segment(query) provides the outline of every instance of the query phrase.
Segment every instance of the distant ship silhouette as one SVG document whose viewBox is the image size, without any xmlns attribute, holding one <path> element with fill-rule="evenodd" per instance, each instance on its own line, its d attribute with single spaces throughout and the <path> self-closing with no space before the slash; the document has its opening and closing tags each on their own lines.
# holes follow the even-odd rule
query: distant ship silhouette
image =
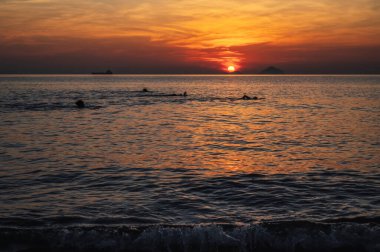
<svg viewBox="0 0 380 252">
<path fill-rule="evenodd" d="M 114 73 L 110 70 L 108 70 L 104 72 L 92 72 L 92 74 L 112 74 Z"/>
</svg>

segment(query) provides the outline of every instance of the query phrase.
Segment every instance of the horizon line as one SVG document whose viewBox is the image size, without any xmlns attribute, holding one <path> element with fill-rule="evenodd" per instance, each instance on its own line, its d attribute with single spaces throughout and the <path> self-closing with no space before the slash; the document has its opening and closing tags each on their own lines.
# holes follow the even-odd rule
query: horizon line
<svg viewBox="0 0 380 252">
<path fill-rule="evenodd" d="M 325 75 L 332 76 L 339 76 L 346 75 L 344 76 L 357 75 L 380 75 L 380 73 L 295 73 L 273 74 L 249 73 L 123 73 L 103 74 L 81 73 L 0 73 L 0 76 L 4 76 L 29 75 L 74 75 L 88 76 L 99 77 L 107 77 L 128 75 L 132 76 L 149 75 L 153 76 L 160 75 L 182 76 L 191 75 L 216 76 L 300 76 L 304 75 L 311 76 Z"/>
</svg>

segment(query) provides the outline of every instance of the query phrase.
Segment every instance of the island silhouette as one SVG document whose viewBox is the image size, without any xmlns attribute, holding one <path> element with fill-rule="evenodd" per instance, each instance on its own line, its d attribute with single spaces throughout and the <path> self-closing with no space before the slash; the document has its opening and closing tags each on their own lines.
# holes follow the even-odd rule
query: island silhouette
<svg viewBox="0 0 380 252">
<path fill-rule="evenodd" d="M 261 74 L 284 74 L 284 71 L 278 68 L 273 66 L 270 66 L 260 72 L 258 73 Z"/>
</svg>

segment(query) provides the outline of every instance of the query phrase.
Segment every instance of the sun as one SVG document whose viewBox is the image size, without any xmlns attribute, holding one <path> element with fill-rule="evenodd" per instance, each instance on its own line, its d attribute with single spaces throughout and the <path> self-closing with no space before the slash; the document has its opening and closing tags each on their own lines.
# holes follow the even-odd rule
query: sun
<svg viewBox="0 0 380 252">
<path fill-rule="evenodd" d="M 228 66 L 227 70 L 229 70 L 227 71 L 231 73 L 235 72 L 235 67 L 231 65 L 229 66 Z"/>
</svg>

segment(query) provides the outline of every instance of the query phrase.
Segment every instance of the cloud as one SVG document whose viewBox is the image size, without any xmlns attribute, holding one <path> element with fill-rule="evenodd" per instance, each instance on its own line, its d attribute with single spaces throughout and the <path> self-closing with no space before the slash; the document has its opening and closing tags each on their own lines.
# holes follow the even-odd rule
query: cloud
<svg viewBox="0 0 380 252">
<path fill-rule="evenodd" d="M 284 45 L 280 45 L 269 43 L 263 43 L 261 44 L 249 45 L 230 48 L 244 55 L 243 64 L 245 67 L 244 72 L 254 73 L 270 65 L 275 65 L 283 69 L 289 73 L 313 73 L 317 74 L 322 73 L 380 73 L 380 45 L 369 46 L 351 45 L 344 46 L 312 44 Z"/>
<path fill-rule="evenodd" d="M 380 20 L 378 16 L 379 4 L 376 0 L 330 1 L 325 0 L 317 1 L 306 0 L 290 1 L 268 0 L 221 0 L 217 1 L 195 0 L 154 0 L 146 1 L 128 0 L 83 0 L 79 1 L 69 0 L 2 0 L 0 4 L 0 44 L 8 59 L 42 55 L 68 58 L 73 53 L 91 58 L 90 49 L 85 45 L 91 45 L 101 51 L 107 43 L 107 52 L 117 62 L 117 52 L 127 53 L 126 47 L 131 51 L 141 52 L 140 59 L 151 59 L 152 52 L 158 53 L 160 50 L 169 55 L 168 59 L 220 69 L 231 63 L 246 69 L 255 67 L 251 64 L 258 64 L 252 58 L 267 62 L 272 60 L 274 48 L 280 48 L 278 62 L 287 62 L 303 61 L 302 57 L 312 57 L 315 48 L 326 51 L 328 46 L 339 49 L 361 48 L 364 52 L 368 48 L 376 48 L 380 43 Z M 342 52 L 335 55 L 354 62 L 359 55 L 347 57 Z M 244 48 L 259 48 L 263 51 L 254 54 Z"/>
<path fill-rule="evenodd" d="M 181 73 L 204 72 L 221 72 L 215 65 L 210 65 L 203 60 L 190 57 L 196 53 L 192 50 L 184 48 L 169 46 L 165 43 L 152 41 L 147 37 L 110 38 L 106 39 L 102 38 L 94 38 L 84 39 L 72 38 L 68 41 L 66 37 L 57 38 L 43 37 L 35 37 L 33 42 L 16 44 L 14 43 L 0 44 L 0 55 L 2 55 L 2 66 L 0 73 L 17 73 L 24 72 L 31 73 L 35 72 L 40 73 L 89 73 L 95 70 L 101 70 L 105 68 L 110 68 L 119 73 Z"/>
</svg>

